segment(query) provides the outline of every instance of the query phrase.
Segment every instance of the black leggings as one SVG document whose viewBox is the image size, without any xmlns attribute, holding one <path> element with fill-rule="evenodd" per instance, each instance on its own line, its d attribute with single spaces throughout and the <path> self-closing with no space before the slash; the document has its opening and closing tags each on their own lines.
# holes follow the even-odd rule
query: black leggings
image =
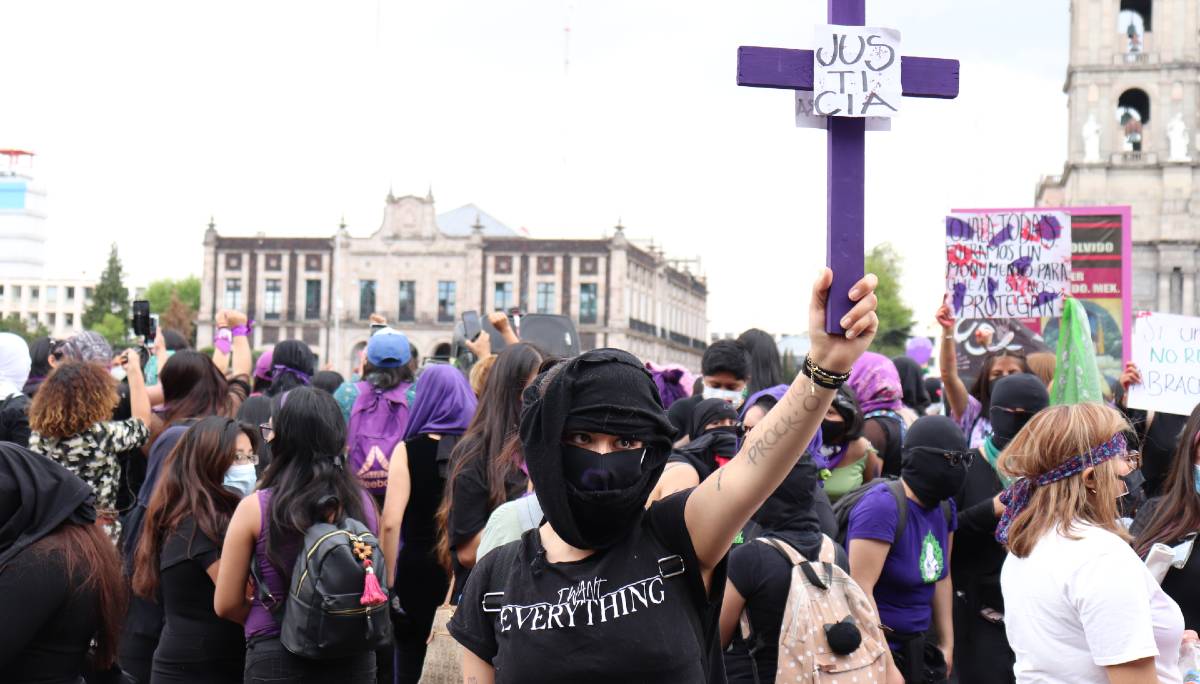
<svg viewBox="0 0 1200 684">
<path fill-rule="evenodd" d="M 437 609 L 441 605 L 449 586 L 449 578 L 435 558 L 433 549 L 406 546 L 398 553 L 396 580 L 394 584 L 394 591 L 404 612 L 402 616 L 394 616 L 393 622 L 396 657 L 395 684 L 417 684 L 420 680 L 427 648 L 427 642 Z"/>
<path fill-rule="evenodd" d="M 339 659 L 321 660 L 312 660 L 295 656 L 282 646 L 278 637 L 252 640 L 247 646 L 244 679 L 245 684 L 281 684 L 285 682 L 303 684 L 376 684 L 376 654 L 372 651 L 365 651 L 361 654 Z"/>
</svg>

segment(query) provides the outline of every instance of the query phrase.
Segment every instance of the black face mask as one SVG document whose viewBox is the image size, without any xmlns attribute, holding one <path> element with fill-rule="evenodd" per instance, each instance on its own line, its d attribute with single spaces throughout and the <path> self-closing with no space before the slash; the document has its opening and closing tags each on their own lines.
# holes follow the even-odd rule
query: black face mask
<svg viewBox="0 0 1200 684">
<path fill-rule="evenodd" d="M 564 445 L 562 449 L 563 465 L 563 473 L 565 480 L 577 490 L 584 492 L 594 492 L 622 490 L 637 484 L 642 474 L 642 462 L 646 449 L 637 449 L 620 451 L 603 454 L 578 446 Z"/>
<path fill-rule="evenodd" d="M 902 467 L 902 479 L 925 506 L 932 506 L 955 496 L 961 489 L 965 480 L 967 469 L 965 461 L 954 465 L 936 449 L 928 448 L 917 448 L 905 454 Z"/>
<path fill-rule="evenodd" d="M 642 485 L 644 474 L 642 468 L 645 449 L 628 450 L 601 454 L 580 447 L 564 445 L 562 449 L 564 478 L 566 482 L 567 502 L 581 537 L 587 540 L 588 548 L 604 549 L 623 536 L 635 525 L 644 511 L 645 498 Z"/>
<path fill-rule="evenodd" d="M 1145 478 L 1140 469 L 1119 477 L 1125 484 L 1127 493 L 1118 499 L 1119 516 L 1125 518 L 1134 518 L 1138 510 L 1145 502 L 1147 497 L 1144 491 Z"/>
<path fill-rule="evenodd" d="M 845 421 L 839 421 L 823 420 L 821 427 L 822 442 L 826 444 L 832 444 L 841 442 L 845 434 L 846 425 Z"/>
<path fill-rule="evenodd" d="M 992 425 L 991 443 L 998 449 L 1004 449 L 1034 415 L 1048 406 L 1049 400 L 1046 388 L 1037 377 L 1027 373 L 1017 373 L 997 380 L 992 389 L 991 404 L 988 415 Z"/>
</svg>

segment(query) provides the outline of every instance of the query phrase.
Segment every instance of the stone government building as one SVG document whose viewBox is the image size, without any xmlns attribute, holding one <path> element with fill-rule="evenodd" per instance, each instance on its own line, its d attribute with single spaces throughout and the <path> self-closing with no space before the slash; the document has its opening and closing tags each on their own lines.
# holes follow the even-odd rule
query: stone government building
<svg viewBox="0 0 1200 684">
<path fill-rule="evenodd" d="M 1072 0 L 1070 52 L 1064 91 L 1068 97 L 1069 153 L 1062 174 L 1041 179 L 1036 191 L 1037 206 L 1131 205 L 1133 224 L 1133 302 L 1135 308 L 1189 315 L 1200 313 L 1196 275 L 1200 253 L 1200 157 L 1196 147 L 1200 119 L 1200 6 L 1196 0 Z"/>
<path fill-rule="evenodd" d="M 368 237 L 353 237 L 343 224 L 332 238 L 221 236 L 211 221 L 206 232 L 198 341 L 211 340 L 214 313 L 223 308 L 245 309 L 256 323 L 253 347 L 268 347 L 283 339 L 302 339 L 340 372 L 347 373 L 369 337 L 368 315 L 376 310 L 408 335 L 423 356 L 448 354 L 455 324 L 467 310 L 486 312 L 517 307 L 523 312 L 567 315 L 575 321 L 582 349 L 610 346 L 625 348 L 644 360 L 698 368 L 707 335 L 706 279 L 677 266 L 660 251 L 633 245 L 620 225 L 605 239 L 536 239 L 524 237 L 471 204 L 437 215 L 432 195 L 395 197 L 388 193 L 381 226 Z"/>
</svg>

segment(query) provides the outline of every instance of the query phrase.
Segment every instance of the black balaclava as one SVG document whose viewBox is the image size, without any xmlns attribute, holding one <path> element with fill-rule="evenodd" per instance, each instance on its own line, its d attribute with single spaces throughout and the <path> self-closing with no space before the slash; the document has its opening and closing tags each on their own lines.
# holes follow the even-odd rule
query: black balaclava
<svg viewBox="0 0 1200 684">
<path fill-rule="evenodd" d="M 605 549 L 618 543 L 638 524 L 646 501 L 660 476 L 669 455 L 674 428 L 666 417 L 656 386 L 640 361 L 629 353 L 614 349 L 601 349 L 584 353 L 558 366 L 528 390 L 521 419 L 520 436 L 528 471 L 547 521 L 565 542 L 580 549 Z M 562 444 L 565 436 L 574 431 L 599 432 L 642 441 L 643 447 L 630 452 L 602 455 Z M 596 489 L 601 486 L 617 486 L 611 489 Z"/>
<path fill-rule="evenodd" d="M 966 464 L 962 462 L 955 466 L 942 454 L 967 451 L 968 445 L 962 429 L 950 418 L 943 416 L 924 416 L 915 421 L 908 429 L 904 439 L 901 478 L 926 507 L 931 507 L 956 495 L 962 487 L 966 474 Z"/>
<path fill-rule="evenodd" d="M 53 460 L 12 443 L 0 442 L 0 572 L 18 554 L 51 533 L 66 521 L 81 525 L 93 525 L 96 518 L 93 489 L 73 473 Z"/>
<path fill-rule="evenodd" d="M 920 366 L 912 359 L 904 355 L 891 358 L 897 369 L 901 382 L 903 404 L 915 410 L 918 414 L 922 414 L 931 402 L 930 397 L 924 383 L 924 374 Z"/>
<path fill-rule="evenodd" d="M 992 389 L 989 416 L 993 431 L 991 437 L 993 445 L 998 449 L 1004 449 L 1026 423 L 1038 412 L 1049 406 L 1049 396 L 1046 387 L 1038 377 L 1029 373 L 1017 373 L 998 379 Z M 1015 412 L 1011 409 L 1018 409 L 1022 412 Z"/>
<path fill-rule="evenodd" d="M 814 509 L 814 496 L 817 486 L 818 469 L 811 456 L 805 453 L 753 517 L 766 534 L 780 538 L 792 545 L 806 558 L 813 560 L 817 558 L 822 540 L 820 521 Z"/>
<path fill-rule="evenodd" d="M 863 415 L 852 390 L 848 386 L 844 385 L 838 389 L 831 406 L 842 418 L 841 422 L 823 420 L 821 431 L 823 444 L 827 446 L 842 445 L 861 436 L 864 423 Z"/>
<path fill-rule="evenodd" d="M 708 399 L 700 402 L 695 408 L 689 427 L 689 444 L 675 450 L 704 465 L 704 469 L 698 473 L 702 479 L 715 470 L 719 464 L 716 457 L 731 459 L 736 454 L 738 446 L 738 430 L 736 426 L 724 426 L 705 430 L 705 426 L 724 419 L 737 420 L 737 412 L 730 403 L 722 399 Z"/>
<path fill-rule="evenodd" d="M 709 424 L 725 419 L 737 421 L 738 413 L 729 402 L 722 399 L 707 399 L 698 403 L 694 409 L 688 427 L 688 434 L 691 440 L 697 439 L 706 432 L 705 427 Z"/>
</svg>

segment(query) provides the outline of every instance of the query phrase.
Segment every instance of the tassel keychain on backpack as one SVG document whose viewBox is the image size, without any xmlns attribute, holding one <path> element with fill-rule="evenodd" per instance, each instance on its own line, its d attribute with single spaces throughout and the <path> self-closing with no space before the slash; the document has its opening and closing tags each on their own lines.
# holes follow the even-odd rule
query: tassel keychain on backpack
<svg viewBox="0 0 1200 684">
<path fill-rule="evenodd" d="M 377 577 L 373 570 L 373 564 L 371 557 L 373 550 L 370 545 L 360 542 L 354 542 L 353 546 L 354 554 L 362 561 L 365 575 L 363 592 L 359 603 L 364 606 L 376 606 L 387 602 L 387 597 L 382 591 Z"/>
</svg>

